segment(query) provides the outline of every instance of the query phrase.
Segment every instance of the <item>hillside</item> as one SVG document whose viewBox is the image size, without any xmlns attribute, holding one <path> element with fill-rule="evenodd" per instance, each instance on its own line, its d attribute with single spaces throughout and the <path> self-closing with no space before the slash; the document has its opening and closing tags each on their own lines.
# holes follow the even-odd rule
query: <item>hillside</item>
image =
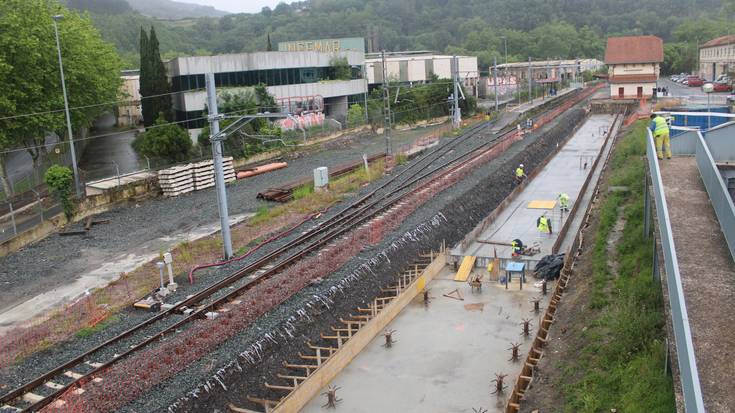
<svg viewBox="0 0 735 413">
<path fill-rule="evenodd" d="M 169 0 L 126 0 L 134 9 L 144 15 L 157 18 L 174 20 L 187 18 L 210 17 L 222 17 L 229 13 L 218 10 L 213 7 L 175 1 Z"/>
<path fill-rule="evenodd" d="M 732 8 L 726 11 L 722 0 L 620 0 L 613 2 L 602 0 L 311 0 L 283 5 L 255 14 L 230 14 L 217 19 L 202 18 L 184 22 L 170 22 L 154 21 L 139 15 L 100 14 L 92 16 L 106 39 L 116 44 L 122 55 L 133 64 L 138 45 L 139 25 L 155 25 L 161 40 L 161 51 L 168 57 L 183 54 L 227 53 L 264 50 L 268 32 L 274 44 L 280 41 L 319 38 L 372 35 L 374 50 L 395 50 L 428 49 L 441 52 L 478 55 L 481 66 L 488 66 L 496 55 L 503 60 L 506 37 L 509 61 L 525 60 L 529 56 L 536 58 L 602 57 L 606 36 L 618 34 L 652 34 L 660 36 L 669 44 L 668 51 L 676 67 L 665 70 L 681 71 L 694 64 L 696 57 L 696 43 L 735 30 Z M 133 4 L 159 5 L 170 0 L 129 0 Z"/>
</svg>

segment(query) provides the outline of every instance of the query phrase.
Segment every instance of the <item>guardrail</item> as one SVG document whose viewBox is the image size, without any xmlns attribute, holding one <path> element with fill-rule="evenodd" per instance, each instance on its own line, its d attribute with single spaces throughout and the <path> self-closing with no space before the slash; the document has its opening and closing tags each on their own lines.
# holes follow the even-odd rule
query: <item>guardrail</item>
<svg viewBox="0 0 735 413">
<path fill-rule="evenodd" d="M 661 241 L 664 258 L 672 320 L 677 352 L 677 358 L 680 371 L 680 377 L 684 401 L 684 405 L 686 413 L 699 412 L 705 412 L 702 394 L 686 306 L 670 220 L 664 192 L 664 188 L 653 137 L 650 130 L 646 130 L 648 134 L 647 145 L 647 156 L 655 201 Z"/>
<path fill-rule="evenodd" d="M 728 245 L 732 257 L 735 259 L 735 206 L 717 166 L 710 150 L 702 134 L 697 132 L 695 157 L 702 179 Z"/>
</svg>

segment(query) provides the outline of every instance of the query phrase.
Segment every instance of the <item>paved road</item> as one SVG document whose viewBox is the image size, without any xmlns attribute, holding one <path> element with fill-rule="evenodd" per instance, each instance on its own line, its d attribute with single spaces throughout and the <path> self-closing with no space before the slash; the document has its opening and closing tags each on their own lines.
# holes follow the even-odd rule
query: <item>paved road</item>
<svg viewBox="0 0 735 413">
<path fill-rule="evenodd" d="M 135 138 L 135 130 L 118 132 L 114 131 L 115 118 L 111 115 L 105 115 L 95 123 L 94 135 L 115 134 L 89 140 L 80 159 L 79 167 L 85 172 L 85 180 L 90 181 L 112 176 L 116 174 L 116 164 L 122 174 L 140 170 L 142 165 L 131 144 Z"/>
<path fill-rule="evenodd" d="M 661 78 L 658 82 L 658 86 L 668 88 L 670 96 L 676 97 L 680 97 L 692 104 L 707 104 L 707 94 L 703 92 L 701 87 L 689 87 L 672 81 L 667 78 Z M 726 103 L 726 96 L 730 93 L 724 92 L 719 93 L 712 93 L 710 97 L 710 103 L 713 105 L 722 105 Z"/>
</svg>

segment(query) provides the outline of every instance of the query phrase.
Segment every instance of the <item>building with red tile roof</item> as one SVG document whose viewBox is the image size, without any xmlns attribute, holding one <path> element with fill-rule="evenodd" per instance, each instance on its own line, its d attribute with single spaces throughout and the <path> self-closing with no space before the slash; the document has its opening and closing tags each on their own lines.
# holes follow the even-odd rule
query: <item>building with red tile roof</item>
<svg viewBox="0 0 735 413">
<path fill-rule="evenodd" d="M 729 35 L 713 39 L 700 46 L 699 52 L 700 56 L 699 61 L 699 76 L 710 81 L 714 81 L 731 72 L 735 71 L 735 35 Z"/>
<path fill-rule="evenodd" d="M 660 64 L 664 61 L 663 40 L 655 36 L 646 35 L 644 36 L 632 36 L 612 37 L 608 38 L 604 62 L 608 65 L 608 77 L 610 85 L 611 97 L 616 98 L 647 98 L 652 96 L 660 73 Z"/>
</svg>

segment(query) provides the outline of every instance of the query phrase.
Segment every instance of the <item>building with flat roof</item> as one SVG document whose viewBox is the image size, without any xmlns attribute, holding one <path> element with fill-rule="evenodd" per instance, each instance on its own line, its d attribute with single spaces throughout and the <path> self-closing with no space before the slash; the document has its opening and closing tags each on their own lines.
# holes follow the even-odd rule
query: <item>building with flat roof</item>
<svg viewBox="0 0 735 413">
<path fill-rule="evenodd" d="M 549 60 L 501 64 L 497 64 L 498 76 L 518 78 L 522 80 L 528 79 L 529 66 L 531 70 L 531 77 L 535 80 L 554 80 L 559 81 L 576 79 L 577 75 L 586 71 L 596 71 L 604 67 L 604 63 L 597 59 L 570 59 L 568 60 Z M 491 66 L 489 69 L 490 78 L 493 74 Z"/>
<path fill-rule="evenodd" d="M 121 78 L 123 81 L 120 92 L 120 96 L 121 103 L 115 108 L 116 120 L 117 126 L 124 127 L 133 127 L 138 125 L 143 122 L 140 89 L 140 75 L 138 70 L 127 70 L 122 72 Z"/>
<path fill-rule="evenodd" d="M 639 99 L 652 97 L 660 74 L 660 65 L 664 60 L 663 43 L 661 38 L 649 35 L 645 36 L 608 37 L 604 63 L 608 65 L 608 78 L 610 86 L 611 98 L 632 98 Z"/>
<path fill-rule="evenodd" d="M 172 87 L 173 94 L 173 106 L 176 120 L 183 122 L 188 129 L 202 128 L 206 123 L 206 119 L 202 119 L 206 103 L 205 74 L 214 73 L 216 86 L 221 89 L 228 88 L 248 88 L 262 83 L 266 85 L 269 93 L 274 96 L 284 112 L 295 113 L 302 111 L 304 107 L 341 121 L 345 118 L 349 103 L 363 103 L 368 83 L 363 79 L 364 53 L 356 51 L 322 52 L 310 51 L 291 51 L 286 52 L 262 52 L 207 56 L 179 57 L 167 62 L 167 68 Z M 350 79 L 338 78 L 333 61 L 337 58 L 345 58 L 352 69 Z"/>
<path fill-rule="evenodd" d="M 729 35 L 716 38 L 707 42 L 700 47 L 699 52 L 699 75 L 704 79 L 711 81 L 715 81 L 722 76 L 735 71 L 735 35 Z"/>
<path fill-rule="evenodd" d="M 431 81 L 433 75 L 440 79 L 452 79 L 452 56 L 444 55 L 439 55 L 429 51 L 416 51 L 412 52 L 386 52 L 386 60 L 387 78 L 389 82 L 396 82 L 409 85 L 425 83 Z M 473 56 L 457 56 L 459 61 L 459 76 L 462 83 L 472 95 L 476 95 L 479 76 L 477 57 Z M 377 86 L 383 83 L 383 70 L 382 57 L 380 53 L 372 53 L 366 55 L 365 63 L 367 80 L 370 86 Z"/>
</svg>

